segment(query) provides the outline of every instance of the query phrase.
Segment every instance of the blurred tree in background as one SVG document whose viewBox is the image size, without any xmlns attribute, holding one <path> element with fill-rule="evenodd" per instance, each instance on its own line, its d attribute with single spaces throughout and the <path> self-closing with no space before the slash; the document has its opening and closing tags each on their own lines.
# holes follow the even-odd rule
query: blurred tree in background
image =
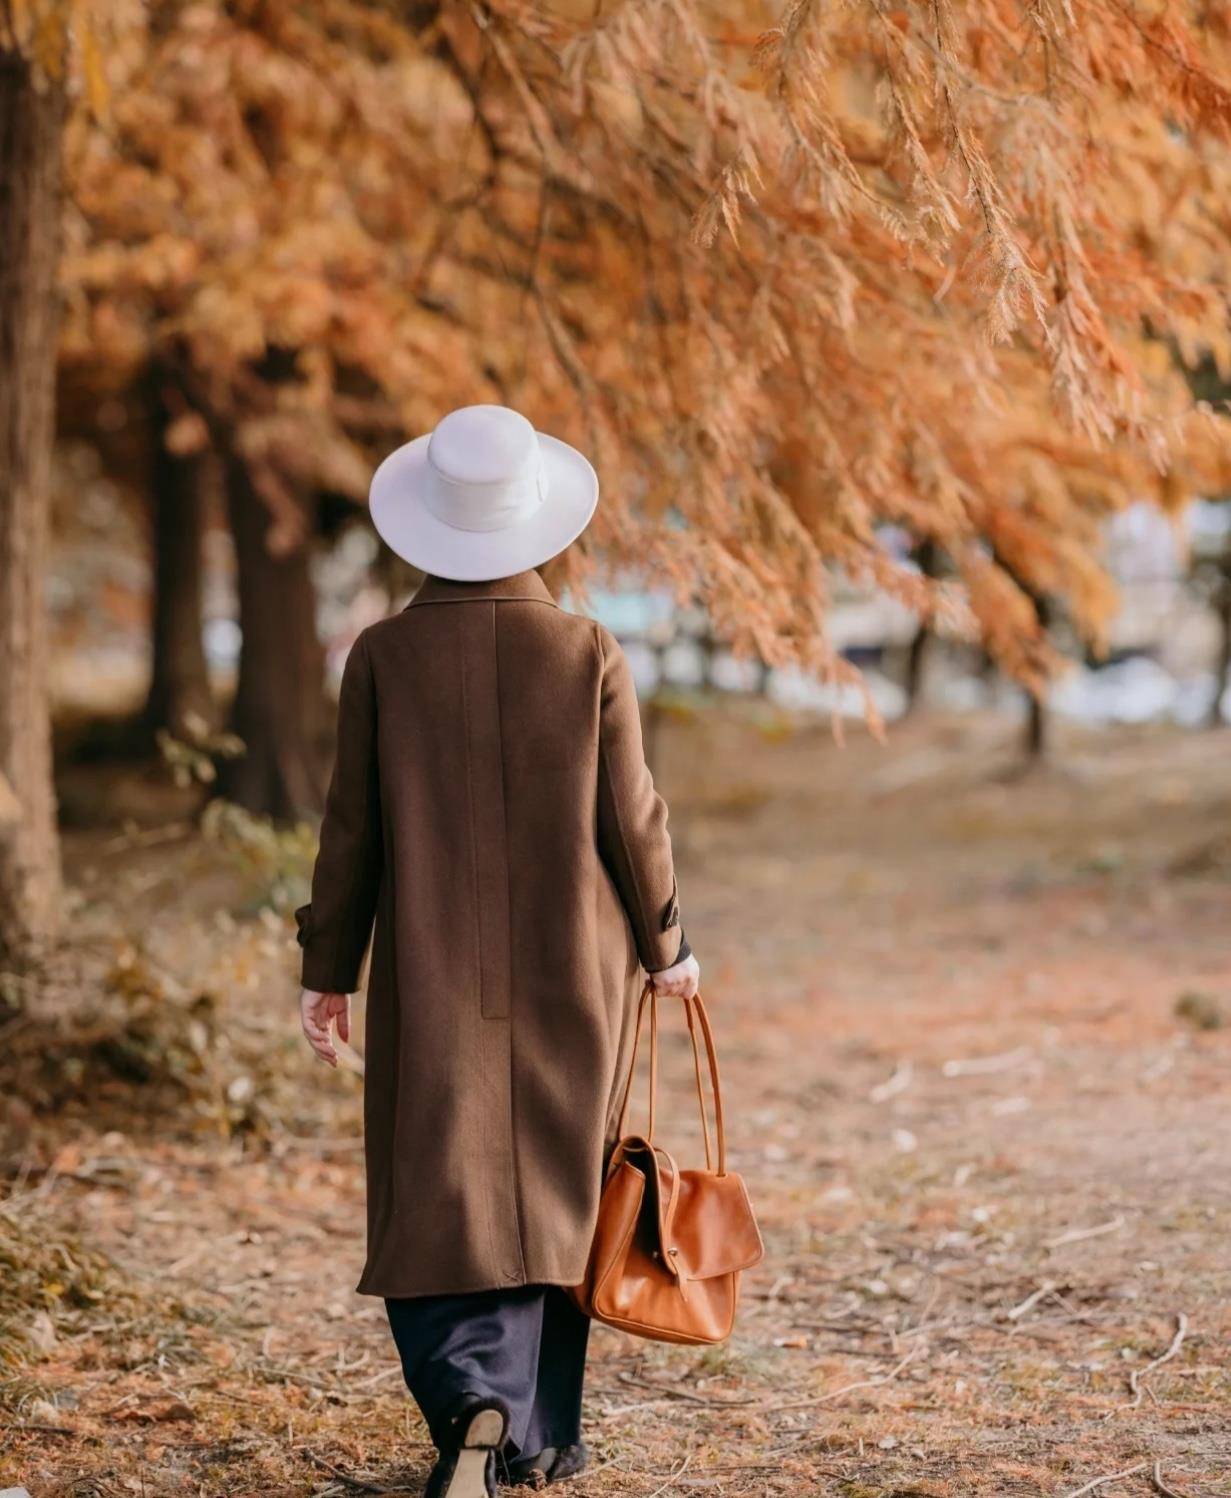
<svg viewBox="0 0 1231 1498">
<path fill-rule="evenodd" d="M 374 459 L 458 403 L 505 401 L 594 456 L 605 497 L 589 539 L 563 566 L 576 579 L 596 554 L 645 566 L 707 602 L 718 634 L 762 656 L 857 680 L 826 638 L 827 568 L 879 585 L 921 614 L 977 633 L 1003 668 L 1036 686 L 1054 663 L 1044 621 L 1055 603 L 1096 646 L 1115 602 L 1099 559 L 1102 518 L 1147 495 L 1167 505 L 1227 486 L 1227 422 L 1192 398 L 1180 366 L 1199 357 L 1228 366 L 1226 283 L 1231 54 L 1224 14 L 1191 4 L 1088 3 L 766 4 L 653 0 L 538 6 L 506 0 L 397 6 L 356 0 L 164 0 L 131 10 L 108 52 L 109 108 L 68 124 L 62 428 L 87 433 L 100 389 L 122 395 L 148 445 L 145 466 L 158 561 L 152 717 L 174 722 L 201 693 L 194 637 L 200 486 L 211 464 L 222 480 L 238 557 L 243 651 L 231 724 L 248 746 L 223 788 L 249 808 L 293 815 L 318 804 L 328 751 L 307 555 L 323 523 L 362 505 Z M 894 559 L 880 539 L 891 521 L 934 560 L 927 570 Z"/>
<path fill-rule="evenodd" d="M 59 887 L 46 682 L 47 659 L 43 593 L 48 543 L 48 492 L 52 446 L 56 329 L 55 278 L 60 227 L 60 182 L 64 120 L 66 115 L 67 37 L 62 17 L 35 18 L 18 28 L 6 0 L 0 12 L 0 682 L 0 950 L 24 946 L 54 924 Z"/>
</svg>

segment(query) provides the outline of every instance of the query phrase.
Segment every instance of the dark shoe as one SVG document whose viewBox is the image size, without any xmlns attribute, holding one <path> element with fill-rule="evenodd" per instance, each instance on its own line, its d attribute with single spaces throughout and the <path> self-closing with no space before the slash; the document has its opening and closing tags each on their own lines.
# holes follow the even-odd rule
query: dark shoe
<svg viewBox="0 0 1231 1498">
<path fill-rule="evenodd" d="M 423 1498 L 494 1498 L 496 1491 L 496 1454 L 507 1438 L 509 1415 L 507 1408 L 496 1398 L 476 1398 L 464 1402 L 458 1413 L 452 1417 L 440 1442 L 441 1453 L 429 1477 Z"/>
<path fill-rule="evenodd" d="M 558 1455 L 556 1448 L 549 1447 L 537 1453 L 505 1462 L 500 1477 L 501 1482 L 510 1486 L 522 1486 L 539 1489 L 547 1485 L 549 1472 Z"/>
<path fill-rule="evenodd" d="M 580 1474 L 589 1465 L 590 1455 L 584 1443 L 576 1443 L 560 1449 L 555 1461 L 547 1475 L 549 1482 L 557 1482 Z"/>
<path fill-rule="evenodd" d="M 589 1453 L 584 1444 L 578 1443 L 561 1448 L 548 1447 L 536 1454 L 507 1463 L 505 1480 L 510 1485 L 537 1488 L 575 1476 L 589 1465 Z"/>
</svg>

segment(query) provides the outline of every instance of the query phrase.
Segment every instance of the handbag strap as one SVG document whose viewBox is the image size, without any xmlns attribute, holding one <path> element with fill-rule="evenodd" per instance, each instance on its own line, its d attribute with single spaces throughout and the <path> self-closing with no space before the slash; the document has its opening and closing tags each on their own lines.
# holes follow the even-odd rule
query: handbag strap
<svg viewBox="0 0 1231 1498">
<path fill-rule="evenodd" d="M 625 1136 L 630 1105 L 632 1087 L 635 1076 L 645 1014 L 648 1003 L 651 1017 L 649 1115 L 646 1141 L 652 1142 L 654 1129 L 657 1086 L 657 997 L 651 984 L 647 981 L 639 1001 L 633 1047 L 623 1093 L 616 1131 L 618 1141 Z"/>
<path fill-rule="evenodd" d="M 706 1110 L 701 1058 L 701 1044 L 705 1050 L 714 1105 L 718 1175 L 726 1175 L 726 1150 L 724 1118 L 718 1062 L 712 1031 L 703 1001 L 699 993 L 691 999 L 683 1000 L 693 1054 L 697 1093 L 703 1133 L 707 1171 L 713 1169 L 710 1129 Z M 625 1137 L 633 1083 L 647 1006 L 650 1014 L 650 1060 L 648 1128 L 645 1137 L 648 1144 L 653 1144 L 658 1083 L 658 1019 L 657 996 L 651 983 L 646 983 L 639 1001 L 634 1042 L 617 1125 L 617 1139 Z"/>
<path fill-rule="evenodd" d="M 698 1098 L 704 1136 L 707 1169 L 712 1169 L 709 1128 L 706 1114 L 700 1056 L 696 1030 L 699 1025 L 705 1048 L 714 1107 L 717 1154 L 717 1175 L 726 1175 L 726 1148 L 724 1115 L 717 1054 L 709 1018 L 699 991 L 691 1000 L 684 1000 L 693 1052 Z"/>
</svg>

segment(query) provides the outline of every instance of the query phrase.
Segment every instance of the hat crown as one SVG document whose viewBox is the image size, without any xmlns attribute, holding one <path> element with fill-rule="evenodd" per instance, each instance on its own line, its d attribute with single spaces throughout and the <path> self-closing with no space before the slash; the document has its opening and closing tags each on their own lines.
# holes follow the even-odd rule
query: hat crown
<svg viewBox="0 0 1231 1498">
<path fill-rule="evenodd" d="M 506 407 L 480 403 L 444 414 L 433 431 L 420 434 L 388 455 L 372 477 L 370 513 L 380 535 L 395 553 L 436 576 L 467 581 L 505 577 L 537 566 L 564 550 L 585 528 L 597 504 L 599 479 L 582 453 L 546 433 L 538 432 L 526 417 Z"/>
<path fill-rule="evenodd" d="M 426 457 L 430 480 L 424 492 L 424 503 L 439 520 L 456 529 L 466 531 L 495 531 L 518 525 L 538 509 L 546 495 L 538 433 L 526 418 L 512 409 L 488 404 L 459 408 L 441 419 L 428 441 Z"/>
<path fill-rule="evenodd" d="M 432 433 L 428 446 L 428 460 L 437 475 L 448 483 L 466 486 L 504 485 L 531 477 L 538 472 L 540 461 L 538 436 L 532 423 L 517 411 L 497 405 L 479 404 L 456 409 L 442 418 Z"/>
</svg>

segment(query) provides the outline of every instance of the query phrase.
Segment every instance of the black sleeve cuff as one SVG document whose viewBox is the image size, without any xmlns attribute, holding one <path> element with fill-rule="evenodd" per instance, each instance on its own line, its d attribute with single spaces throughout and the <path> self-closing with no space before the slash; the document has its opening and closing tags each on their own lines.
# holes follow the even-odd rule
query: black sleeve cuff
<svg viewBox="0 0 1231 1498">
<path fill-rule="evenodd" d="M 669 966 L 673 966 L 685 960 L 692 955 L 692 950 L 681 926 L 681 941 L 676 957 Z M 647 972 L 659 972 L 667 969 L 647 969 Z"/>
</svg>

